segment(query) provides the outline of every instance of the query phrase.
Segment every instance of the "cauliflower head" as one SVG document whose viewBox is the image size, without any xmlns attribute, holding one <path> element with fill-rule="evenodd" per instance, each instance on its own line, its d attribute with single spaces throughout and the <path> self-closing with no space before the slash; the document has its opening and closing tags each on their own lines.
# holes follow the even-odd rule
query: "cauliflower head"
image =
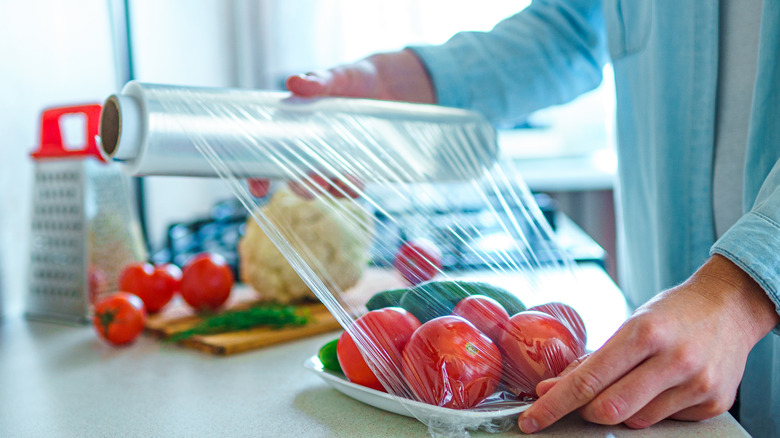
<svg viewBox="0 0 780 438">
<path fill-rule="evenodd" d="M 273 194 L 268 204 L 258 209 L 258 217 L 268 220 L 286 241 L 285 246 L 301 256 L 307 265 L 311 267 L 330 289 L 347 290 L 358 282 L 368 262 L 373 232 L 373 223 L 371 215 L 352 199 L 329 199 L 323 198 L 305 199 L 286 189 L 282 189 Z M 317 298 L 271 240 L 251 216 L 246 223 L 246 231 L 238 245 L 241 281 L 253 287 L 264 301 L 286 304 Z"/>
</svg>

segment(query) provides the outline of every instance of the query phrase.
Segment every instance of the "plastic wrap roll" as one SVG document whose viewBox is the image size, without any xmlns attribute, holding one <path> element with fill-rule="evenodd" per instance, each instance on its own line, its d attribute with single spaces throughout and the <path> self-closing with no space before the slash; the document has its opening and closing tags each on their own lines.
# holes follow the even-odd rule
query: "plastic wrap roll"
<svg viewBox="0 0 780 438">
<path fill-rule="evenodd" d="M 183 87 L 145 84 L 133 81 L 127 84 L 121 94 L 110 96 L 106 101 L 101 119 L 101 148 L 108 157 L 126 164 L 129 172 L 136 175 L 214 176 L 227 173 L 234 176 L 293 179 L 286 169 L 303 166 L 320 168 L 330 174 L 353 173 L 356 162 L 380 171 L 376 178 L 391 181 L 424 181 L 473 179 L 496 161 L 498 151 L 494 129 L 481 115 L 468 111 L 429 105 L 342 98 L 302 99 L 280 92 Z M 350 163 L 321 160 L 330 151 L 335 155 L 351 157 Z M 217 169 L 203 157 L 209 154 L 218 157 L 222 168 Z M 236 148 L 257 150 L 255 155 L 235 154 Z"/>
</svg>

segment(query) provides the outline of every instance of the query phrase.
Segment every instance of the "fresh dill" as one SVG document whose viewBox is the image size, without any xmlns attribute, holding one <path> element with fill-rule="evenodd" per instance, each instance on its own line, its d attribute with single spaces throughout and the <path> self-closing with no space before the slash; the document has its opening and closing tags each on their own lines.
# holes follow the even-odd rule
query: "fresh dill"
<svg viewBox="0 0 780 438">
<path fill-rule="evenodd" d="M 311 320 L 309 309 L 275 304 L 266 304 L 239 310 L 232 310 L 206 317 L 195 326 L 187 330 L 176 333 L 169 337 L 167 341 L 178 342 L 197 335 L 206 335 L 224 333 L 245 330 L 258 327 L 268 327 L 276 329 L 291 326 L 303 326 Z"/>
</svg>

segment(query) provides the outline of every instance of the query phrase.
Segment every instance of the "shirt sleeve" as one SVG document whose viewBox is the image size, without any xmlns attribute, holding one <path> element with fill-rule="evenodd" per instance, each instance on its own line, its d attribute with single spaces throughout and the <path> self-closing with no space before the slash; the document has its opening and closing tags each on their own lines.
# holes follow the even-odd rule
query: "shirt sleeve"
<svg viewBox="0 0 780 438">
<path fill-rule="evenodd" d="M 752 209 L 744 215 L 713 245 L 711 252 L 723 255 L 728 258 L 748 274 L 762 287 L 774 304 L 777 312 L 780 313 L 780 161 L 777 161 L 762 185 Z M 775 333 L 780 334 L 780 325 L 774 329 Z"/>
<path fill-rule="evenodd" d="M 780 57 L 776 48 L 776 43 L 780 37 L 780 2 L 766 2 L 763 10 L 759 45 L 758 66 L 751 116 L 745 168 L 744 198 L 750 210 L 717 240 L 711 249 L 711 253 L 718 253 L 728 258 L 751 276 L 764 290 L 775 305 L 776 311 L 780 314 L 780 123 L 780 88 L 776 79 L 780 73 Z M 780 335 L 780 324 L 773 331 Z"/>
<path fill-rule="evenodd" d="M 605 25 L 600 0 L 536 0 L 525 10 L 499 23 L 490 32 L 460 32 L 441 46 L 410 46 L 426 67 L 433 83 L 438 104 L 471 109 L 481 112 L 494 123 L 516 121 L 541 108 L 566 102 L 581 94 L 594 88 L 601 82 L 603 67 L 608 60 Z"/>
</svg>

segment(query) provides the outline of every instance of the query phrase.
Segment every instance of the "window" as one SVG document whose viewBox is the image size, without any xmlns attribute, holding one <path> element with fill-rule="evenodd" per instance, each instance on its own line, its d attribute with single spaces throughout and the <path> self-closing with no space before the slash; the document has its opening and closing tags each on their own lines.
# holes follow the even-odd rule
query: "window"
<svg viewBox="0 0 780 438">
<path fill-rule="evenodd" d="M 391 2 L 367 2 L 363 0 L 302 0 L 293 2 L 278 0 L 267 0 L 237 6 L 238 19 L 248 30 L 242 33 L 251 38 L 249 51 L 260 55 L 254 60 L 255 68 L 244 66 L 245 71 L 253 70 L 261 75 L 260 84 L 274 88 L 280 88 L 285 78 L 290 74 L 326 68 L 337 64 L 354 61 L 372 53 L 399 49 L 410 44 L 441 43 L 460 30 L 489 30 L 502 19 L 515 14 L 529 5 L 531 0 L 493 0 L 481 3 L 465 0 L 398 0 Z"/>
</svg>

